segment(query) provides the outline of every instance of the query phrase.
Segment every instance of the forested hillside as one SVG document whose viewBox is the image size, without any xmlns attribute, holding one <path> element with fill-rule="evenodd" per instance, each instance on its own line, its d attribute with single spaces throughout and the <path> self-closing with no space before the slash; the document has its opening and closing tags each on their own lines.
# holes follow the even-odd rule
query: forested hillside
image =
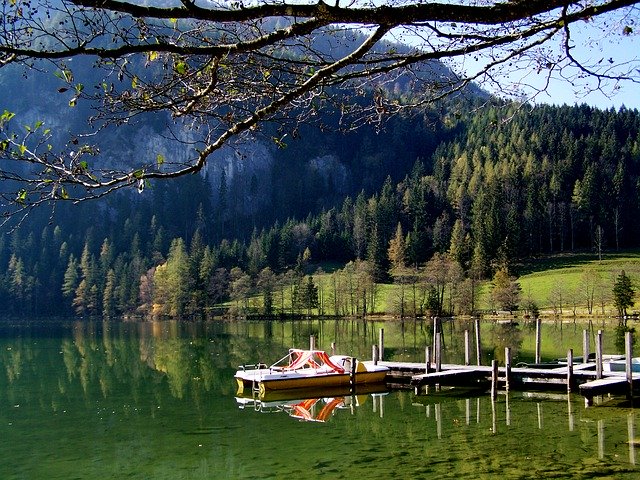
<svg viewBox="0 0 640 480">
<path fill-rule="evenodd" d="M 172 315 L 200 313 L 229 300 L 238 312 L 291 313 L 316 311 L 340 315 L 370 312 L 376 283 L 396 281 L 400 286 L 399 310 L 415 313 L 472 311 L 474 283 L 519 259 L 564 251 L 583 250 L 603 251 L 639 246 L 640 168 L 640 116 L 636 110 L 602 111 L 586 106 L 562 107 L 497 104 L 480 108 L 470 104 L 440 111 L 430 110 L 392 118 L 381 130 L 374 126 L 346 134 L 304 129 L 298 138 L 288 138 L 272 148 L 273 160 L 265 170 L 227 180 L 225 171 L 154 184 L 142 194 L 122 194 L 103 200 L 32 213 L 20 226 L 0 236 L 0 297 L 6 313 L 103 315 L 154 313 Z M 319 303 L 317 288 L 309 274 L 329 264 L 338 267 Z M 460 286 L 456 304 L 445 304 L 443 290 L 448 282 Z M 260 301 L 254 305 L 247 300 L 258 293 Z M 417 283 L 423 295 L 415 294 Z"/>
</svg>

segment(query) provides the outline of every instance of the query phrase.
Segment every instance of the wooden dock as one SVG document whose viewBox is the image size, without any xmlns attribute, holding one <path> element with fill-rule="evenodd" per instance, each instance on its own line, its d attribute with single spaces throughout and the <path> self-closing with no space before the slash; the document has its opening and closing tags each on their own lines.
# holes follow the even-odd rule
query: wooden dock
<svg viewBox="0 0 640 480">
<path fill-rule="evenodd" d="M 373 345 L 373 362 L 386 366 L 391 370 L 388 376 L 390 386 L 397 387 L 414 388 L 417 396 L 428 386 L 461 387 L 474 389 L 491 388 L 492 399 L 497 397 L 498 388 L 526 390 L 563 390 L 567 392 L 579 391 L 584 397 L 586 405 L 592 405 L 594 397 L 623 394 L 632 399 L 640 390 L 640 373 L 632 373 L 633 342 L 631 332 L 625 333 L 625 355 L 604 355 L 602 347 L 602 331 L 598 331 L 595 342 L 596 350 L 593 362 L 589 350 L 589 339 L 587 330 L 583 331 L 583 356 L 579 358 L 581 363 L 574 363 L 573 349 L 569 350 L 565 362 L 556 361 L 552 364 L 540 364 L 540 339 L 541 321 L 536 319 L 536 349 L 535 364 L 529 367 L 512 366 L 510 346 L 505 348 L 505 366 L 499 367 L 495 359 L 490 366 L 480 366 L 480 337 L 479 320 L 475 320 L 477 365 L 471 365 L 471 345 L 469 332 L 465 330 L 465 365 L 449 365 L 441 363 L 442 354 L 441 327 L 434 318 L 434 333 L 433 356 L 431 346 L 425 347 L 425 363 L 383 361 L 384 345 L 383 328 L 380 332 L 380 347 Z M 627 359 L 625 372 L 605 371 L 604 365 L 609 361 Z"/>
<path fill-rule="evenodd" d="M 630 382 L 624 372 L 598 372 L 596 363 L 592 362 L 572 365 L 562 365 L 552 368 L 506 367 L 442 364 L 439 372 L 429 367 L 429 373 L 426 373 L 426 363 L 396 362 L 380 361 L 379 364 L 390 368 L 389 380 L 394 385 L 414 389 L 418 395 L 430 386 L 447 386 L 491 389 L 495 378 L 496 388 L 520 390 L 548 390 L 579 391 L 585 398 L 587 405 L 592 405 L 594 397 L 605 395 L 637 395 L 640 391 L 640 373 L 634 373 Z M 620 359 L 620 356 L 607 356 L 607 359 Z"/>
</svg>

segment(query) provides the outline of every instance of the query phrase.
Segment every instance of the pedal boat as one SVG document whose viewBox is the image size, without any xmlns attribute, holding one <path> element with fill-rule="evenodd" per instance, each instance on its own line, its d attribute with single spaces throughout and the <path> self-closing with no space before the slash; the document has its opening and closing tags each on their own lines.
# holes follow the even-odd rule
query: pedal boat
<svg viewBox="0 0 640 480">
<path fill-rule="evenodd" d="M 626 372 L 626 359 L 622 358 L 623 359 L 613 359 L 607 362 L 603 362 L 603 370 L 614 373 L 622 373 Z M 634 374 L 640 372 L 640 357 L 631 357 L 631 370 Z"/>
<path fill-rule="evenodd" d="M 340 386 L 353 386 L 363 384 L 372 384 L 384 382 L 389 369 L 383 366 L 375 365 L 371 362 L 362 362 L 350 356 L 340 355 L 329 356 L 326 352 L 319 350 L 312 350 L 290 349 L 288 354 L 277 362 L 270 366 L 262 364 L 240 366 L 235 375 L 238 385 L 238 394 L 242 394 L 245 390 L 254 392 L 259 391 L 262 397 L 268 392 L 272 391 L 315 388 L 319 389 Z"/>
</svg>

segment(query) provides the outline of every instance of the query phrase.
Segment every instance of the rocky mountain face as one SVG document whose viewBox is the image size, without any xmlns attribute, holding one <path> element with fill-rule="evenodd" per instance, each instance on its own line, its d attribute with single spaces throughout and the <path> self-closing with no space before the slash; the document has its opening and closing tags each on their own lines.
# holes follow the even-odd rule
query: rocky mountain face
<svg viewBox="0 0 640 480">
<path fill-rule="evenodd" d="M 429 158 L 447 130 L 439 112 L 424 111 L 397 117 L 381 125 L 366 125 L 357 131 L 344 134 L 339 132 L 335 112 L 320 112 L 321 122 L 328 128 L 322 131 L 312 126 L 303 126 L 298 136 L 289 135 L 285 142 L 273 141 L 283 135 L 268 123 L 259 131 L 229 143 L 212 155 L 199 176 L 207 183 L 209 195 L 201 200 L 217 212 L 215 218 L 246 226 L 237 228 L 235 234 L 246 236 L 253 227 L 267 227 L 270 223 L 292 217 L 301 218 L 339 205 L 346 196 L 356 197 L 363 190 L 369 193 L 376 191 L 389 175 L 397 182 L 409 172 L 416 160 Z M 135 165 L 153 165 L 159 155 L 169 164 L 187 163 L 195 154 L 201 139 L 191 125 L 175 121 L 164 113 L 135 116 L 115 125 L 102 125 L 99 119 L 95 120 L 96 106 L 86 99 L 73 100 L 74 94 L 56 71 L 45 69 L 22 69 L 13 66 L 0 69 L 0 111 L 8 110 L 17 114 L 11 125 L 18 130 L 41 121 L 52 133 L 51 143 L 55 152 L 80 142 L 95 145 L 100 153 L 89 160 L 104 169 Z M 87 91 L 100 87 L 102 81 L 89 59 L 75 59 L 68 65 L 74 76 L 74 83 L 82 83 Z M 410 85 L 400 79 L 389 86 L 399 94 L 407 93 Z M 425 74 L 445 76 L 446 69 L 439 64 L 426 67 Z M 328 43 L 325 48 L 336 48 Z"/>
</svg>

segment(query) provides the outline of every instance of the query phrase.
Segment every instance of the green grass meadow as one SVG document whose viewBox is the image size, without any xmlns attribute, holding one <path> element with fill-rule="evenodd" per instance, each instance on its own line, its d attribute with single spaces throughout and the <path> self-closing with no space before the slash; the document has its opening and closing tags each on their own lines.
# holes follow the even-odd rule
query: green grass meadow
<svg viewBox="0 0 640 480">
<path fill-rule="evenodd" d="M 606 316 L 616 316 L 617 312 L 612 302 L 612 290 L 617 277 L 623 270 L 631 279 L 636 293 L 634 306 L 629 310 L 629 314 L 640 312 L 640 251 L 630 251 L 622 253 L 604 254 L 600 260 L 596 254 L 563 254 L 530 261 L 513 268 L 521 274 L 516 278 L 521 287 L 521 308 L 533 301 L 542 316 L 551 316 L 559 313 L 565 316 L 585 316 L 589 315 Z M 391 284 L 376 284 L 374 314 L 394 315 L 394 305 L 399 295 L 399 286 Z M 331 314 L 329 294 L 332 289 L 331 273 L 339 267 L 322 265 L 322 271 L 314 273 L 314 280 L 325 297 L 325 313 Z M 491 281 L 487 280 L 480 285 L 476 308 L 483 311 L 496 310 L 490 299 Z M 262 295 L 254 295 L 248 302 L 254 311 L 259 311 L 262 307 Z M 285 288 L 284 299 L 275 298 L 274 303 L 277 310 L 281 302 L 290 305 L 290 290 Z M 592 309 L 589 313 L 587 297 L 591 297 Z M 318 310 L 314 309 L 313 314 L 317 314 Z"/>
<path fill-rule="evenodd" d="M 601 260 L 594 255 L 563 255 L 547 259 L 543 262 L 528 264 L 524 269 L 525 273 L 518 278 L 522 291 L 522 301 L 532 300 L 543 312 L 552 309 L 554 292 L 556 290 L 556 300 L 561 295 L 564 310 L 573 310 L 574 303 L 578 314 L 588 314 L 586 302 L 589 288 L 593 289 L 594 312 L 602 315 L 602 303 L 606 315 L 616 314 L 612 299 L 612 289 L 617 277 L 623 270 L 631 279 L 636 292 L 636 306 L 631 310 L 640 309 L 640 296 L 638 292 L 640 284 L 640 252 L 635 251 L 623 253 L 603 255 Z"/>
</svg>

